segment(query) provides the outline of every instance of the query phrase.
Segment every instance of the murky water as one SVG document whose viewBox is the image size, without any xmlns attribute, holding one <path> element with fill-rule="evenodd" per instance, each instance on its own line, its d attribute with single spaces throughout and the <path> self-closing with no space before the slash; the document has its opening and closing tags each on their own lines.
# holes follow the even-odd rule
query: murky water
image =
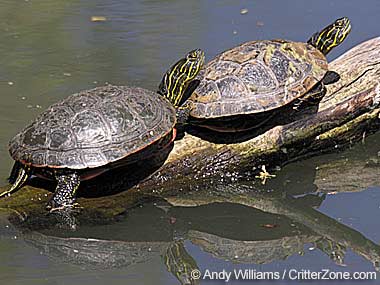
<svg viewBox="0 0 380 285">
<path fill-rule="evenodd" d="M 0 232 L 0 281 L 9 284 L 78 284 L 180 284 L 165 264 L 169 255 L 177 253 L 189 264 L 195 264 L 203 272 L 207 269 L 216 271 L 240 269 L 254 269 L 261 271 L 282 272 L 286 269 L 308 269 L 316 271 L 326 268 L 337 271 L 361 272 L 374 270 L 374 260 L 378 261 L 380 234 L 378 217 L 380 213 L 379 170 L 370 163 L 377 158 L 379 135 L 374 135 L 361 144 L 343 153 L 328 155 L 288 165 L 266 187 L 296 196 L 301 203 L 295 203 L 292 199 L 273 197 L 254 207 L 229 202 L 188 208 L 186 204 L 158 207 L 152 204 L 147 204 L 129 212 L 128 217 L 113 225 L 81 228 L 76 239 L 64 244 L 48 232 L 41 236 L 31 234 L 23 236 L 4 226 Z M 123 1 L 119 0 L 107 1 L 46 1 L 14 1 L 2 0 L 0 4 L 0 90 L 1 94 L 0 113 L 0 178 L 4 184 L 12 163 L 7 151 L 7 142 L 21 128 L 50 104 L 74 92 L 111 82 L 117 84 L 137 85 L 154 90 L 167 67 L 189 50 L 198 47 L 205 49 L 208 60 L 224 49 L 251 39 L 285 38 L 302 41 L 334 19 L 346 15 L 353 22 L 353 29 L 347 40 L 328 56 L 331 60 L 358 43 L 378 35 L 379 1 L 305 1 L 301 0 L 263 1 L 212 0 L 208 1 Z M 105 16 L 105 22 L 90 22 L 91 16 Z M 86 244 L 85 237 L 98 238 L 91 246 Z M 289 281 L 275 280 L 273 284 L 288 284 Z M 337 245 L 336 241 L 344 241 L 348 248 Z M 247 14 L 239 14 L 242 8 L 249 9 Z M 324 284 L 336 284 L 341 282 L 330 280 Z M 224 284 L 214 280 L 205 284 Z M 232 280 L 228 284 L 240 284 L 241 281 Z M 320 195 L 305 195 L 318 190 Z M 360 284 L 372 283 L 361 280 Z"/>
</svg>

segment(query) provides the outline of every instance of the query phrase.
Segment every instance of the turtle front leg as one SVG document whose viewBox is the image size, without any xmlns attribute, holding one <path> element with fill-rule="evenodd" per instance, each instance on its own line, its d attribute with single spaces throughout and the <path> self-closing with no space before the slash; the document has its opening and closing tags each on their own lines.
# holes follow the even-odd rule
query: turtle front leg
<svg viewBox="0 0 380 285">
<path fill-rule="evenodd" d="M 177 122 L 175 129 L 176 127 L 176 138 L 174 139 L 178 140 L 183 138 L 185 134 L 185 130 L 189 120 L 190 115 L 190 111 L 191 111 L 190 107 L 186 102 L 184 105 L 176 108 L 176 112 Z"/>
<path fill-rule="evenodd" d="M 308 113 L 313 113 L 317 110 L 314 109 L 317 108 L 320 102 L 326 94 L 327 90 L 324 83 L 320 81 L 320 83 L 313 87 L 306 95 L 302 97 L 297 99 L 293 104 L 293 109 L 297 111 L 312 109 L 307 112 L 305 110 L 305 114 Z"/>
<path fill-rule="evenodd" d="M 61 170 L 55 172 L 55 176 L 57 181 L 57 185 L 54 193 L 47 205 L 47 210 L 53 211 L 60 210 L 66 208 L 73 207 L 76 199 L 76 192 L 79 187 L 80 183 L 80 175 L 75 171 L 71 171 Z"/>
</svg>

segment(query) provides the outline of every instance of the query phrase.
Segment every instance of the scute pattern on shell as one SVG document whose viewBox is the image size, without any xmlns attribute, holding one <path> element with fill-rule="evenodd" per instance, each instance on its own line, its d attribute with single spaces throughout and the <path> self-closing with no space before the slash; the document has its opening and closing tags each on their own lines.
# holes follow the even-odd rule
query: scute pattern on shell
<svg viewBox="0 0 380 285">
<path fill-rule="evenodd" d="M 13 159 L 40 167 L 46 166 L 60 168 L 81 169 L 91 167 L 98 167 L 120 159 L 149 145 L 168 134 L 173 128 L 176 122 L 175 110 L 168 101 L 154 92 L 135 87 L 117 86 L 108 85 L 104 87 L 100 87 L 74 94 L 51 106 L 37 117 L 34 121 L 10 141 L 10 153 Z"/>
<path fill-rule="evenodd" d="M 198 77 L 202 81 L 188 101 L 192 109 L 191 116 L 198 118 L 213 118 L 244 114 L 251 114 L 271 110 L 287 104 L 303 95 L 322 79 L 328 69 L 327 61 L 324 55 L 315 48 L 306 43 L 277 40 L 270 41 L 251 41 L 226 51 L 220 54 L 206 65 Z"/>
</svg>

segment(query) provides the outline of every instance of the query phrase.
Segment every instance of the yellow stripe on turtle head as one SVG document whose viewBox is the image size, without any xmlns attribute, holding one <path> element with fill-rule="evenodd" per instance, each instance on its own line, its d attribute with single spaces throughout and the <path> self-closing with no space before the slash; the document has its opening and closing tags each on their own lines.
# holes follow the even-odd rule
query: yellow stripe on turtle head
<svg viewBox="0 0 380 285">
<path fill-rule="evenodd" d="M 351 30 L 351 25 L 350 21 L 347 17 L 343 17 L 338 19 L 318 33 L 314 34 L 307 42 L 312 45 L 326 55 L 333 48 L 338 45 L 342 43 Z"/>
<path fill-rule="evenodd" d="M 199 49 L 196 49 L 189 52 L 186 56 L 175 63 L 165 74 L 160 84 L 158 92 L 165 97 L 170 100 L 173 105 L 177 107 L 182 98 L 185 91 L 191 81 L 196 77 L 203 66 L 205 60 L 205 56 L 203 51 Z"/>
</svg>

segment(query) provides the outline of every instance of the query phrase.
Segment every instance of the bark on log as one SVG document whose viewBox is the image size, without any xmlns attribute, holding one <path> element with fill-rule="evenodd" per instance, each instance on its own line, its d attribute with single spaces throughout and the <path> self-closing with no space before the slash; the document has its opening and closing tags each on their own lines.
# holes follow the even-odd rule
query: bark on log
<svg viewBox="0 0 380 285">
<path fill-rule="evenodd" d="M 329 68 L 339 73 L 342 79 L 335 84 L 328 86 L 328 93 L 320 104 L 318 112 L 286 125 L 274 127 L 263 134 L 247 141 L 235 144 L 215 144 L 187 134 L 182 140 L 178 141 L 162 169 L 150 179 L 141 184 L 141 188 L 150 187 L 157 189 L 157 184 L 165 192 L 170 188 L 180 187 L 187 190 L 191 186 L 196 187 L 200 180 L 218 179 L 219 178 L 226 179 L 226 174 L 231 177 L 252 175 L 251 170 L 257 170 L 262 165 L 266 165 L 270 169 L 306 157 L 337 149 L 342 149 L 360 140 L 378 130 L 380 125 L 379 115 L 380 87 L 379 83 L 380 69 L 380 38 L 374 38 L 355 47 L 330 63 Z"/>
<path fill-rule="evenodd" d="M 187 191 L 199 189 L 216 181 L 222 181 L 226 184 L 233 182 L 237 179 L 254 179 L 255 174 L 263 164 L 269 169 L 306 157 L 337 149 L 346 147 L 360 140 L 379 129 L 380 123 L 379 116 L 380 110 L 379 106 L 380 96 L 378 79 L 380 75 L 380 38 L 374 38 L 355 47 L 331 63 L 330 69 L 339 72 L 342 78 L 336 84 L 328 86 L 328 93 L 320 104 L 318 112 L 302 118 L 297 121 L 281 126 L 276 126 L 259 136 L 240 143 L 230 144 L 215 144 L 187 134 L 180 140 L 175 142 L 174 148 L 160 170 L 153 175 L 121 194 L 94 199 L 80 199 L 79 202 L 90 211 L 85 212 L 90 215 L 103 210 L 107 212 L 105 216 L 112 217 L 125 210 L 125 205 L 131 205 L 140 199 L 142 194 L 151 194 L 164 196 L 174 194 L 179 190 Z M 43 204 L 47 199 L 47 193 L 31 187 L 24 187 L 31 191 L 21 191 L 8 198 L 0 200 L 0 207 L 11 207 L 17 209 L 21 209 L 27 213 L 42 214 L 44 210 Z M 8 186 L 0 188 L 3 191 Z"/>
</svg>

